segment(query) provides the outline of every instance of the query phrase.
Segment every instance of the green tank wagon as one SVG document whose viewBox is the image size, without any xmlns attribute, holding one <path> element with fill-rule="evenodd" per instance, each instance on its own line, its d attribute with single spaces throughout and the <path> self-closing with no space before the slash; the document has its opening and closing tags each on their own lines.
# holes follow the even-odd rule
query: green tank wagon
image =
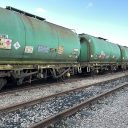
<svg viewBox="0 0 128 128">
<path fill-rule="evenodd" d="M 78 35 L 70 29 L 59 26 L 52 23 L 47 22 L 45 19 L 11 7 L 7 7 L 6 9 L 0 8 L 0 83 L 1 87 L 5 84 L 8 77 L 12 77 L 16 79 L 17 82 L 18 80 L 18 84 L 21 84 L 24 79 L 29 78 L 28 80 L 30 81 L 37 77 L 40 78 L 45 78 L 49 76 L 52 76 L 56 78 L 61 77 L 65 74 L 67 73 L 69 77 L 70 73 L 70 72 L 74 72 L 74 71 L 78 66 L 77 61 L 80 51 L 80 44 Z"/>
<path fill-rule="evenodd" d="M 91 69 L 91 67 L 96 69 L 96 71 L 97 71 L 102 68 L 107 69 L 108 64 L 110 66 L 111 64 L 111 68 L 116 68 L 120 63 L 121 58 L 121 54 L 120 49 L 118 45 L 107 41 L 106 39 L 94 37 L 86 34 L 80 34 L 80 38 L 81 48 L 79 60 L 80 61 L 82 65 L 84 65 L 88 63 L 88 67 L 90 67 Z"/>
<path fill-rule="evenodd" d="M 119 46 L 121 51 L 121 61 L 122 67 L 123 69 L 127 69 L 128 65 L 128 47 L 124 46 Z"/>
</svg>

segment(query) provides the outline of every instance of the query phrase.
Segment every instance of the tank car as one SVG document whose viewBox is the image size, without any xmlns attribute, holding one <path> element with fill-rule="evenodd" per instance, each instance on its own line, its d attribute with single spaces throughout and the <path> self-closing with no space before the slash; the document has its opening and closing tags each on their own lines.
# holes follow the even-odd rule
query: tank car
<svg viewBox="0 0 128 128">
<path fill-rule="evenodd" d="M 6 9 L 2 8 L 0 8 L 0 88 L 1 88 L 6 84 L 8 79 L 12 79 L 16 81 L 18 83 L 16 84 L 21 84 L 25 81 L 31 82 L 35 79 L 38 79 L 50 77 L 58 78 L 62 77 L 66 75 L 69 76 L 74 73 L 78 72 L 79 66 L 80 66 L 77 62 L 80 51 L 80 45 L 79 38 L 77 34 L 71 30 L 55 24 L 47 22 L 45 19 L 31 14 L 11 7 L 7 7 Z"/>
<path fill-rule="evenodd" d="M 121 51 L 121 65 L 122 69 L 127 69 L 128 67 L 128 47 L 124 46 L 119 46 Z"/>
<path fill-rule="evenodd" d="M 84 69 L 88 72 L 93 72 L 93 71 L 98 73 L 98 72 L 106 70 L 117 70 L 115 69 L 120 68 L 121 62 L 121 54 L 120 47 L 116 44 L 110 42 L 105 39 L 99 37 L 95 37 L 90 35 L 84 34 L 79 34 L 80 38 L 81 48 L 79 60 L 83 69 Z"/>
</svg>

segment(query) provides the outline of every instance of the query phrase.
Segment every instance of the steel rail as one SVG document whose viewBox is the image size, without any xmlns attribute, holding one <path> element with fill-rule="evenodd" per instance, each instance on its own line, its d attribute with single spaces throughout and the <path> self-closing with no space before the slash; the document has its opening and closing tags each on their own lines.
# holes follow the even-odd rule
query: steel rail
<svg viewBox="0 0 128 128">
<path fill-rule="evenodd" d="M 99 100 L 97 99 L 103 98 L 103 97 L 108 95 L 122 88 L 123 88 L 128 85 L 128 82 L 126 82 L 122 84 L 116 87 L 115 87 L 112 89 L 103 93 L 88 99 L 88 100 L 85 101 L 77 105 L 63 111 L 55 115 L 45 119 L 41 121 L 30 126 L 30 128 L 42 128 L 50 126 L 50 124 L 53 124 L 58 121 L 64 118 L 65 117 L 69 116 L 75 113 L 89 104 L 93 102 Z"/>
</svg>

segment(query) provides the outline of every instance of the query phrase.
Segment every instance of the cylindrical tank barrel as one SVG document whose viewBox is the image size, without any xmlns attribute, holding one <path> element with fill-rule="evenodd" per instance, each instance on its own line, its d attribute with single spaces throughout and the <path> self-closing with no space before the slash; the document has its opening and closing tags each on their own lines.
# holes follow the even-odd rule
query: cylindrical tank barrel
<svg viewBox="0 0 128 128">
<path fill-rule="evenodd" d="M 50 23 L 44 20 L 41 20 L 30 17 L 25 15 L 21 15 L 21 14 L 14 11 L 8 10 L 1 8 L 0 9 L 0 62 L 4 61 L 8 61 L 8 63 L 15 62 L 17 63 L 22 61 L 26 61 L 30 63 L 33 62 L 37 61 L 45 63 L 52 62 L 68 62 L 66 63 L 72 62 L 76 62 L 80 52 L 80 44 L 78 35 L 69 29 Z"/>
<path fill-rule="evenodd" d="M 81 51 L 79 60 L 82 62 L 103 62 L 107 63 L 112 62 L 119 62 L 121 58 L 121 54 L 120 49 L 118 45 L 107 41 L 107 40 L 100 38 L 95 37 L 85 34 L 81 34 L 80 37 L 81 47 Z"/>
</svg>

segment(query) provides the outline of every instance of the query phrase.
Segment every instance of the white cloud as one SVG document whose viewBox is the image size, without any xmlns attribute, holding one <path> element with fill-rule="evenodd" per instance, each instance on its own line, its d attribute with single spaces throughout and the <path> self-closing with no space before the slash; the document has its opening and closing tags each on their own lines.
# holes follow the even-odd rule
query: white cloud
<svg viewBox="0 0 128 128">
<path fill-rule="evenodd" d="M 39 15 L 43 14 L 47 12 L 46 10 L 40 7 L 35 9 L 35 13 Z"/>
<path fill-rule="evenodd" d="M 87 6 L 85 7 L 87 8 L 91 8 L 93 6 L 93 2 L 89 2 Z"/>
<path fill-rule="evenodd" d="M 34 14 L 41 17 L 45 17 L 47 14 L 47 10 L 43 9 L 45 8 L 39 7 L 32 11 L 33 15 Z"/>
</svg>

